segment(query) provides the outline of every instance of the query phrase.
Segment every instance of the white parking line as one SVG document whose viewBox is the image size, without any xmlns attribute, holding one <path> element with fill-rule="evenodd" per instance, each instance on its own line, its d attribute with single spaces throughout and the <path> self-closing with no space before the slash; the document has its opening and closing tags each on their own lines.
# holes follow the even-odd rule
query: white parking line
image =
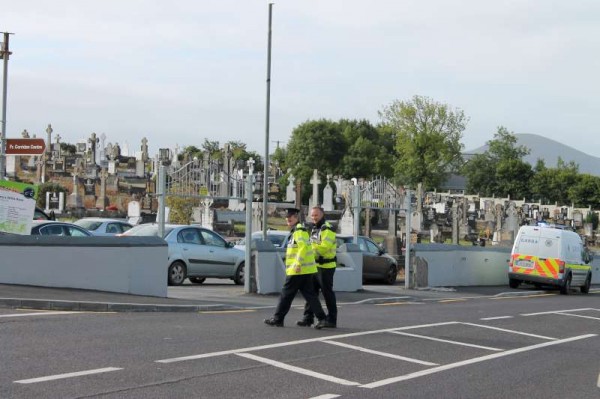
<svg viewBox="0 0 600 399">
<path fill-rule="evenodd" d="M 563 310 L 553 311 L 539 312 L 533 313 L 521 314 L 521 316 L 533 316 L 544 315 L 560 313 L 567 312 L 575 312 L 592 310 L 596 310 L 597 309 L 589 308 L 580 308 L 578 309 L 573 309 Z"/>
<path fill-rule="evenodd" d="M 600 317 L 596 317 L 581 315 L 562 312 L 556 314 L 563 316 L 577 317 L 596 320 L 600 320 Z"/>
<path fill-rule="evenodd" d="M 82 376 L 102 373 L 115 371 L 122 370 L 122 368 L 110 367 L 104 368 L 84 371 L 68 373 L 48 376 L 22 380 L 14 381 L 14 383 L 24 384 L 28 384 L 41 382 L 62 379 Z"/>
<path fill-rule="evenodd" d="M 421 335 L 413 334 L 397 331 L 391 331 L 390 333 L 406 336 L 435 341 L 470 347 L 488 350 L 493 351 L 501 351 L 504 349 L 495 348 L 466 343 L 458 341 L 454 341 L 442 339 L 426 336 Z"/>
<path fill-rule="evenodd" d="M 36 316 L 57 315 L 70 314 L 81 313 L 83 312 L 69 311 L 49 311 L 47 312 L 23 313 L 19 314 L 8 314 L 0 315 L 0 318 L 23 317 Z"/>
<path fill-rule="evenodd" d="M 290 341 L 273 344 L 219 351 L 195 355 L 185 356 L 167 359 L 157 360 L 154 362 L 161 363 L 170 363 L 193 360 L 233 354 L 246 353 L 248 352 L 262 350 L 308 343 L 319 342 L 357 336 L 369 335 L 398 330 L 405 330 L 458 324 L 460 323 L 455 321 L 449 322 L 444 322 L 393 328 L 377 330 L 373 330 L 354 333 L 343 334 L 306 339 L 294 341 Z"/>
<path fill-rule="evenodd" d="M 509 319 L 514 317 L 512 316 L 499 316 L 495 317 L 482 318 L 479 320 L 486 321 L 494 320 L 505 319 Z"/>
<path fill-rule="evenodd" d="M 356 386 L 361 384 L 351 381 L 316 372 L 306 369 L 297 367 L 284 363 L 247 353 L 239 353 L 236 355 L 246 358 L 270 365 L 276 367 L 301 374 L 317 378 L 331 382 L 343 385 L 350 386 Z"/>
<path fill-rule="evenodd" d="M 333 399 L 338 397 L 341 395 L 331 394 L 324 394 L 319 396 L 310 398 L 308 399 Z"/>
<path fill-rule="evenodd" d="M 484 328 L 516 334 L 537 338 L 549 340 L 556 340 L 557 338 L 548 337 L 539 335 L 522 332 L 513 330 L 505 329 L 496 327 L 464 322 L 466 323 L 460 323 L 466 325 L 467 325 Z"/>
<path fill-rule="evenodd" d="M 385 379 L 359 386 L 363 388 L 376 388 L 398 382 L 412 379 L 432 374 L 439 372 L 464 366 L 498 358 L 545 347 L 593 337 L 597 336 L 597 334 L 586 334 L 588 335 L 583 335 L 550 342 L 546 342 L 529 346 L 514 349 L 470 359 L 424 370 L 400 376 Z"/>
<path fill-rule="evenodd" d="M 597 387 L 600 388 L 600 374 L 599 374 L 597 383 Z"/>
<path fill-rule="evenodd" d="M 436 366 L 439 364 L 406 357 L 388 353 L 373 350 L 353 345 L 343 343 L 329 340 L 328 340 L 322 342 L 326 343 L 355 350 L 380 356 L 387 357 L 395 359 L 428 366 Z"/>
</svg>

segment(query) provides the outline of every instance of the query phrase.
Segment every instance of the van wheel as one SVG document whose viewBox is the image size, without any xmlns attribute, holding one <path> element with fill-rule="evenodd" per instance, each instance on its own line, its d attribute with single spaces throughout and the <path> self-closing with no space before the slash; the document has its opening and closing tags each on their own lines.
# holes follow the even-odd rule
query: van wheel
<svg viewBox="0 0 600 399">
<path fill-rule="evenodd" d="M 520 284 L 520 280 L 511 278 L 509 280 L 509 287 L 514 289 L 518 288 Z"/>
<path fill-rule="evenodd" d="M 185 263 L 178 261 L 172 263 L 169 267 L 168 272 L 168 284 L 173 286 L 177 286 L 182 284 L 186 277 L 186 268 Z"/>
<path fill-rule="evenodd" d="M 560 293 L 564 295 L 568 295 L 570 294 L 571 286 L 571 274 L 569 274 L 566 278 L 563 284 L 560 288 Z"/>
<path fill-rule="evenodd" d="M 580 289 L 581 293 L 588 294 L 591 284 L 591 274 L 588 274 L 588 275 L 585 282 L 583 286 L 580 287 Z"/>
</svg>

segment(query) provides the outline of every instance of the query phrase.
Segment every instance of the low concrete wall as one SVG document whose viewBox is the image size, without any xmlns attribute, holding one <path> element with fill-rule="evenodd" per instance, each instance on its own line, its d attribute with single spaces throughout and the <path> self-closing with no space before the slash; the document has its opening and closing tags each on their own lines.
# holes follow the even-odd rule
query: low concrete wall
<svg viewBox="0 0 600 399">
<path fill-rule="evenodd" d="M 411 265 L 415 274 L 413 281 L 416 287 L 465 286 L 508 285 L 508 263 L 510 259 L 511 248 L 501 247 L 474 247 L 440 244 L 417 244 L 413 247 L 414 253 Z"/>
<path fill-rule="evenodd" d="M 474 247 L 442 244 L 417 244 L 413 247 L 414 251 L 411 261 L 411 268 L 414 274 L 412 282 L 415 287 L 467 286 L 483 286 L 508 285 L 508 265 L 510 260 L 511 248 L 507 247 Z M 592 284 L 600 284 L 600 255 L 595 257 L 591 264 L 592 268 Z"/>
<path fill-rule="evenodd" d="M 163 297 L 167 297 L 167 274 L 168 248 L 165 241 L 157 237 L 65 237 L 0 235 L 0 283 L 51 287 L 74 288 Z"/>
<path fill-rule="evenodd" d="M 253 267 L 256 272 L 255 277 L 256 292 L 259 294 L 271 294 L 281 292 L 285 279 L 285 266 L 283 260 L 285 253 L 284 249 L 275 248 L 270 241 L 265 242 L 261 240 L 256 242 L 253 254 L 254 263 Z M 346 244 L 339 248 L 337 253 L 338 261 L 338 265 L 334 277 L 334 291 L 354 292 L 362 289 L 362 255 L 357 245 L 353 244 Z"/>
</svg>

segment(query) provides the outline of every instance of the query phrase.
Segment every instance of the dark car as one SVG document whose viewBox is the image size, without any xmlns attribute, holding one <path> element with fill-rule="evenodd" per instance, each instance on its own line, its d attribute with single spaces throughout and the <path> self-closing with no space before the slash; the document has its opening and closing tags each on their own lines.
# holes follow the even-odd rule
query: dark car
<svg viewBox="0 0 600 399">
<path fill-rule="evenodd" d="M 41 208 L 37 207 L 35 207 L 33 219 L 36 220 L 54 220 L 54 218 L 50 215 L 46 214 Z"/>
<path fill-rule="evenodd" d="M 363 255 L 363 281 L 380 281 L 391 285 L 395 283 L 397 278 L 398 268 L 396 259 L 386 253 L 384 249 L 370 238 L 365 236 L 358 236 L 358 245 Z M 337 243 L 338 247 L 347 243 L 353 243 L 353 236 L 337 235 Z"/>
<path fill-rule="evenodd" d="M 94 236 L 90 232 L 85 229 L 71 223 L 47 220 L 34 220 L 31 229 L 31 235 L 59 236 L 82 237 Z"/>
</svg>

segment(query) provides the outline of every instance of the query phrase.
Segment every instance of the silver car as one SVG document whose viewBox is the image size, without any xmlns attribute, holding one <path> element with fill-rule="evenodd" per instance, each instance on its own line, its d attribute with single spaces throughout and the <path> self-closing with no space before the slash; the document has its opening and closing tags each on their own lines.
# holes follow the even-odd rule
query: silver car
<svg viewBox="0 0 600 399">
<path fill-rule="evenodd" d="M 96 236 L 113 236 L 124 233 L 126 231 L 132 228 L 132 225 L 127 222 L 128 221 L 118 219 L 102 218 L 89 217 L 80 219 L 73 223 L 86 229 Z"/>
<path fill-rule="evenodd" d="M 187 277 L 192 283 L 201 284 L 209 277 L 214 278 L 229 278 L 239 285 L 244 284 L 245 268 L 245 253 L 238 249 L 233 248 L 233 243 L 229 243 L 220 235 L 208 229 L 192 225 L 180 225 L 166 224 L 163 237 L 168 245 L 168 285 L 181 285 Z M 134 227 L 120 236 L 158 236 L 158 224 L 143 224 Z"/>
</svg>

